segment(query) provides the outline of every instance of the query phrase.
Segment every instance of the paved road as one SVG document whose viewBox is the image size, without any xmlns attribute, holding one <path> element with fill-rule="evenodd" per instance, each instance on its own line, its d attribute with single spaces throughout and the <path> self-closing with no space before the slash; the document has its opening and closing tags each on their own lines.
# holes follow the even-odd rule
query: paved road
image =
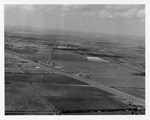
<svg viewBox="0 0 150 120">
<path fill-rule="evenodd" d="M 125 97 L 126 99 L 127 100 L 122 100 L 126 103 L 130 102 L 128 101 L 133 102 L 139 105 L 145 106 L 145 100 L 138 98 L 123 92 L 116 90 L 112 88 L 110 88 L 101 84 L 82 77 L 76 76 L 72 74 L 64 72 L 59 69 L 57 69 L 52 66 L 51 66 L 48 64 L 40 62 L 38 63 L 39 62 L 35 62 L 29 59 L 27 59 L 22 56 L 11 51 L 11 54 L 10 54 L 14 59 L 14 57 L 21 60 L 35 64 L 48 71 L 50 71 L 54 70 L 54 71 L 66 76 L 73 78 L 86 83 L 92 86 L 105 91 L 113 94 L 120 98 L 121 97 Z"/>
<path fill-rule="evenodd" d="M 53 47 L 51 47 L 50 50 L 49 56 L 46 63 L 48 64 L 50 59 L 51 59 L 51 56 L 53 51 Z"/>
</svg>

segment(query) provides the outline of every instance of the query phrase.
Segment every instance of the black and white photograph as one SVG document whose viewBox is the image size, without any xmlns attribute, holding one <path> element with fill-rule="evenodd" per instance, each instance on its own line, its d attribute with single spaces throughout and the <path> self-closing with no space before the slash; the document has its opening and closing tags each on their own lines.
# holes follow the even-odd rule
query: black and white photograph
<svg viewBox="0 0 150 120">
<path fill-rule="evenodd" d="M 145 60 L 145 15 L 146 4 L 71 4 L 19 4 L 15 4 L 4 4 L 4 97 L 4 116 L 54 116 L 81 116 L 85 115 L 96 116 L 114 116 L 122 115 L 146 116 L 146 90 L 145 67 L 146 69 Z"/>
</svg>

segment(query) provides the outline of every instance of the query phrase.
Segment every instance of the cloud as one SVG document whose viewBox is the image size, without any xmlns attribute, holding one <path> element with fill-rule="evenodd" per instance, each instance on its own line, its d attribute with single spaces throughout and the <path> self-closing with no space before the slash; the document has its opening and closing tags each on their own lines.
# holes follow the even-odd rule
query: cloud
<svg viewBox="0 0 150 120">
<path fill-rule="evenodd" d="M 133 19 L 140 23 L 146 22 L 145 21 L 145 9 L 140 9 L 135 8 L 131 9 L 125 12 L 116 12 L 114 15 L 117 17 L 127 18 L 133 20 Z"/>
<path fill-rule="evenodd" d="M 143 19 L 139 19 L 138 22 L 140 23 L 144 23 L 145 22 L 145 18 L 141 18 Z"/>
<path fill-rule="evenodd" d="M 117 20 L 117 19 L 119 20 L 121 18 L 127 18 L 132 21 L 136 20 L 133 18 L 137 18 L 136 22 L 137 21 L 138 21 L 142 22 L 145 21 L 145 12 L 144 5 L 84 5 L 74 4 L 50 5 L 28 5 L 24 4 L 26 5 L 5 5 L 5 9 L 7 12 L 7 9 L 9 13 L 14 13 L 12 14 L 19 13 L 19 14 L 26 13 L 36 15 L 36 14 L 45 15 L 52 15 L 55 13 L 56 16 L 62 16 L 62 17 L 71 15 L 72 16 L 77 16 L 77 15 L 82 17 L 87 16 L 93 18 L 91 17 L 98 18 L 109 18 L 109 19 L 113 18 Z"/>
<path fill-rule="evenodd" d="M 22 9 L 30 11 L 34 11 L 35 10 L 33 5 L 24 5 L 23 4 Z"/>
<path fill-rule="evenodd" d="M 114 18 L 114 17 L 109 11 L 105 10 L 101 10 L 98 14 L 98 17 L 103 18 Z"/>
<path fill-rule="evenodd" d="M 5 8 L 6 10 L 15 8 L 17 6 L 15 5 L 5 5 Z"/>
<path fill-rule="evenodd" d="M 139 10 L 135 8 L 134 8 L 132 9 L 131 9 L 126 12 L 116 12 L 115 15 L 116 16 L 127 18 L 137 18 L 138 21 L 143 22 L 145 21 L 145 9 L 139 9 Z"/>
<path fill-rule="evenodd" d="M 131 5 L 118 5 L 114 7 L 116 8 L 114 9 L 120 10 L 132 8 L 135 6 Z"/>
<path fill-rule="evenodd" d="M 138 9 L 139 8 L 143 8 L 145 6 L 143 5 L 135 5 L 137 4 L 133 5 L 134 4 L 129 5 L 125 5 L 121 4 L 122 5 L 105 5 L 105 8 L 108 9 L 122 10 L 124 10 L 136 8 Z"/>
<path fill-rule="evenodd" d="M 118 15 L 122 17 L 131 18 L 136 16 L 138 11 L 138 10 L 134 8 L 135 9 L 131 9 L 126 12 L 122 12 L 119 14 Z"/>
<path fill-rule="evenodd" d="M 108 9 L 125 9 L 129 7 L 126 5 L 105 5 L 105 8 Z"/>
<path fill-rule="evenodd" d="M 61 5 L 61 8 L 62 16 L 73 15 L 89 16 L 93 16 L 96 15 L 95 11 L 92 11 L 88 10 L 92 7 L 88 7 L 90 6 L 83 4 L 85 5 L 79 5 L 75 4 L 77 5 L 68 4 L 66 5 Z"/>
<path fill-rule="evenodd" d="M 62 5 L 63 10 L 67 12 L 67 11 L 76 10 L 80 10 L 80 9 L 88 7 L 88 6 L 84 4 L 85 5 L 75 5 L 69 4 L 66 4 Z"/>
<path fill-rule="evenodd" d="M 79 13 L 84 16 L 92 17 L 96 17 L 97 16 L 97 12 L 93 11 L 86 11 L 82 13 Z"/>
<path fill-rule="evenodd" d="M 14 14 L 17 13 L 29 13 L 27 12 L 31 13 L 34 13 L 35 10 L 34 5 L 5 5 L 5 9 L 6 11 Z"/>
<path fill-rule="evenodd" d="M 139 21 L 137 22 L 144 23 L 145 21 L 145 9 L 142 9 L 138 11 L 137 16 L 139 19 Z"/>
<path fill-rule="evenodd" d="M 145 9 L 142 9 L 138 11 L 137 16 L 137 17 L 142 18 L 140 17 L 145 17 Z"/>
<path fill-rule="evenodd" d="M 21 9 L 24 10 L 33 11 L 34 10 L 34 6 L 32 5 L 5 5 L 5 9 L 8 10 L 20 9 L 21 11 Z"/>
<path fill-rule="evenodd" d="M 21 7 L 19 8 L 27 12 L 34 12 L 35 10 L 34 6 L 32 5 L 22 5 L 18 7 Z"/>
</svg>

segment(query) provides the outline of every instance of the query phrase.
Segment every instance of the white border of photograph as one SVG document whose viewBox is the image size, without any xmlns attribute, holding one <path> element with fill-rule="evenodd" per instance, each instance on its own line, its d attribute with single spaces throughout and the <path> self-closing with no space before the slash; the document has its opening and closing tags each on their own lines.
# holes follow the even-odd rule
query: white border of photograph
<svg viewBox="0 0 150 120">
<path fill-rule="evenodd" d="M 150 62 L 150 56 L 149 58 L 150 50 L 150 42 L 149 44 L 150 38 L 149 28 L 150 24 L 150 1 L 148 0 L 1 0 L 0 3 L 0 47 L 0 53 L 1 51 L 0 58 L 0 71 L 1 69 L 0 76 L 1 77 L 0 84 L 0 119 L 3 120 L 39 120 L 44 119 L 48 120 L 52 119 L 56 120 L 61 119 L 68 120 L 81 119 L 93 120 L 91 119 L 97 120 L 101 119 L 102 120 L 126 120 L 149 120 L 150 118 L 150 101 L 149 93 L 150 79 L 149 81 L 150 75 L 149 73 L 150 69 L 149 70 Z M 5 101 L 4 97 L 5 93 L 4 88 L 4 4 L 145 4 L 146 6 L 146 11 L 145 9 L 146 15 L 146 25 L 145 23 L 146 33 L 145 39 L 146 47 L 146 57 L 145 55 L 146 61 L 146 115 L 89 115 L 69 115 L 71 116 L 63 115 L 58 116 L 48 115 L 32 115 L 34 116 L 29 115 L 5 116 Z"/>
</svg>

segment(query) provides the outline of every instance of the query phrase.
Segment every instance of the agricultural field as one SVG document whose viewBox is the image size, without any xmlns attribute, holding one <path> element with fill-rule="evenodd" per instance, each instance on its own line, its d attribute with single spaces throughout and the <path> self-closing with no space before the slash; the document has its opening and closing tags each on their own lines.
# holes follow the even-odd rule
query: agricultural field
<svg viewBox="0 0 150 120">
<path fill-rule="evenodd" d="M 17 42 L 14 41 L 14 40 L 7 42 L 7 40 L 6 41 L 5 45 L 5 49 L 18 53 L 31 59 L 35 61 L 37 61 L 46 62 L 49 56 L 50 50 L 50 46 L 48 45 L 46 45 L 42 43 L 38 43 L 38 42 L 34 40 L 35 41 L 31 41 L 26 38 L 27 39 L 23 38 Z M 9 37 L 6 37 L 6 39 L 8 39 L 9 41 Z"/>
<path fill-rule="evenodd" d="M 70 86 L 54 85 L 43 83 L 34 83 L 33 85 L 41 94 L 47 98 L 47 100 L 51 102 L 56 108 L 57 109 L 61 111 L 66 111 L 66 110 L 70 111 L 75 110 L 82 110 L 106 109 L 124 109 L 128 108 L 128 106 L 117 101 L 112 99 L 111 97 L 112 95 L 108 93 L 98 89 L 92 87 L 76 86 Z"/>
<path fill-rule="evenodd" d="M 62 61 L 58 60 L 60 61 L 51 61 L 61 66 L 65 66 L 65 69 L 69 71 L 78 72 L 78 71 L 87 73 L 91 73 L 93 75 L 100 76 L 102 78 L 126 78 L 130 77 L 132 78 L 136 77 L 134 78 L 139 78 L 143 80 L 144 78 L 143 76 L 139 76 L 134 74 L 134 73 L 138 73 L 138 72 L 129 68 L 122 66 L 121 65 L 108 62 L 78 62 L 66 61 Z"/>
<path fill-rule="evenodd" d="M 70 78 L 66 76 L 54 73 L 39 73 L 41 74 L 37 73 L 15 73 L 17 74 L 6 73 L 5 76 L 6 82 L 9 81 L 16 82 L 20 82 L 35 83 L 43 83 L 58 84 L 63 84 L 68 85 L 66 84 L 79 85 L 77 84 L 82 85 L 87 85 L 87 84 L 76 80 L 72 78 Z"/>
<path fill-rule="evenodd" d="M 42 112 L 48 112 L 48 114 L 50 114 L 48 110 L 47 109 L 43 109 L 43 104 L 37 102 L 39 102 L 39 101 L 33 94 L 37 95 L 36 94 L 35 90 L 42 96 L 59 111 L 63 114 L 70 112 L 81 111 L 83 112 L 95 110 L 103 110 L 105 109 L 107 111 L 112 110 L 116 111 L 116 109 L 120 110 L 128 109 L 132 109 L 132 107 L 124 104 L 119 101 L 114 100 L 111 96 L 113 96 L 113 95 L 104 91 L 90 86 L 77 80 L 74 80 L 70 78 L 68 78 L 64 76 L 56 75 L 32 73 L 25 74 L 21 73 L 17 74 L 13 74 L 7 73 L 9 74 L 5 74 L 5 82 L 6 102 L 7 102 L 6 106 L 10 106 L 9 107 L 6 111 L 7 114 L 13 112 L 13 111 L 17 112 L 21 111 L 32 112 L 40 112 L 40 108 Z M 15 102 L 20 104 L 16 104 L 18 105 L 9 102 Z M 40 104 L 39 108 L 36 108 L 38 106 L 36 104 Z M 34 100 L 37 100 L 34 104 L 33 104 Z M 11 99 L 8 98 L 11 97 Z M 122 113 L 121 111 L 119 112 Z"/>
<path fill-rule="evenodd" d="M 31 88 L 29 84 L 25 83 L 6 83 L 5 86 L 5 111 L 7 112 L 22 111 L 26 112 L 31 111 L 29 112 L 36 111 L 49 111 L 45 105 L 43 105 L 34 92 Z"/>
<path fill-rule="evenodd" d="M 5 72 L 21 72 L 22 74 L 23 70 L 21 69 L 21 65 L 25 63 L 26 63 L 26 62 L 18 60 L 19 59 L 12 58 L 8 55 L 10 54 L 5 53 Z"/>
<path fill-rule="evenodd" d="M 50 114 L 54 113 L 61 114 L 93 114 L 97 115 L 118 114 L 132 114 L 125 110 L 136 111 L 137 109 L 131 105 L 122 101 L 114 95 L 103 90 L 91 86 L 85 82 L 81 82 L 82 78 L 89 81 L 93 81 L 98 84 L 101 84 L 114 89 L 133 96 L 143 100 L 145 99 L 145 74 L 135 69 L 144 66 L 144 51 L 141 52 L 140 56 L 143 56 L 140 60 L 138 54 L 141 50 L 138 50 L 135 46 L 133 51 L 131 46 L 127 52 L 128 46 L 122 45 L 121 43 L 115 44 L 109 41 L 109 42 L 104 43 L 104 41 L 94 40 L 87 37 L 82 36 L 78 36 L 57 34 L 50 34 L 42 35 L 38 34 L 22 33 L 14 33 L 10 34 L 6 34 L 5 51 L 5 109 L 6 113 L 26 111 L 26 114 Z M 131 64 L 137 67 L 134 69 L 127 66 Z M 18 55 L 20 57 L 16 57 L 12 54 Z M 143 110 L 143 113 L 139 112 L 138 114 L 144 114 Z M 128 53 L 130 49 L 131 54 Z M 117 51 L 118 48 L 121 51 Z M 78 76 L 82 74 L 84 76 Z M 69 74 L 68 76 L 65 74 Z M 86 75 L 89 77 L 85 77 Z M 59 47 L 64 46 L 66 47 Z M 24 58 L 21 60 L 19 59 Z"/>
<path fill-rule="evenodd" d="M 66 61 L 62 61 L 58 60 L 60 61 L 52 61 L 55 63 L 61 66 L 65 66 L 65 70 L 69 71 L 73 73 L 79 73 L 79 71 L 82 73 L 87 73 L 85 74 L 90 75 L 90 77 L 89 79 L 95 82 L 97 82 L 104 85 L 109 86 L 109 87 L 112 86 L 115 88 L 115 86 L 118 87 L 126 87 L 145 88 L 145 78 L 144 76 L 136 75 L 135 76 L 136 72 L 138 75 L 138 72 L 129 68 L 116 64 L 109 62 L 78 62 Z M 140 97 L 136 95 L 135 94 L 137 94 L 138 94 L 136 90 L 133 90 L 134 94 L 133 93 L 125 91 L 122 92 L 124 92 L 133 95 L 137 97 Z M 145 95 L 145 93 L 143 89 L 141 92 Z"/>
<path fill-rule="evenodd" d="M 55 51 L 57 50 L 53 51 L 53 53 L 51 59 L 54 60 L 70 61 L 78 61 L 83 62 L 84 61 L 88 61 L 88 58 L 87 60 L 86 56 L 81 55 L 74 53 L 73 53 L 69 51 L 57 51 L 59 50 Z"/>
<path fill-rule="evenodd" d="M 131 115 L 125 111 L 119 111 L 115 112 L 117 111 L 109 112 L 99 112 L 101 111 L 97 112 L 82 112 L 82 113 L 79 111 L 75 112 L 77 113 L 63 113 L 66 115 L 121 115 L 119 114 L 124 115 Z"/>
<path fill-rule="evenodd" d="M 140 77 L 123 77 L 125 78 L 119 77 L 109 78 L 105 77 L 107 78 L 103 77 L 96 77 L 98 78 L 94 77 L 96 78 L 92 77 L 94 78 L 91 77 L 91 81 L 92 80 L 96 82 L 98 82 L 107 86 L 122 87 L 130 87 L 141 88 L 145 88 L 145 85 L 144 78 Z"/>
<path fill-rule="evenodd" d="M 139 69 L 142 69 L 144 72 L 145 66 L 145 46 L 144 42 L 140 42 L 139 40 L 139 43 L 137 39 L 137 41 L 131 39 L 131 41 L 125 41 L 121 43 L 119 43 L 119 39 L 114 45 L 114 42 L 98 41 L 94 43 L 97 47 L 98 45 L 100 49 L 98 50 L 103 51 L 103 53 L 111 54 L 115 56 L 116 55 L 121 58 L 121 61 L 119 59 L 115 58 L 110 58 L 115 61 L 116 59 L 117 61 L 118 62 L 122 62 L 129 64 L 131 65 L 129 66 L 135 67 Z M 123 37 L 122 39 L 124 39 Z M 143 39 L 142 37 L 141 39 Z"/>
<path fill-rule="evenodd" d="M 38 52 L 37 52 L 29 58 L 33 59 L 31 60 L 40 61 L 46 63 L 48 59 L 50 52 L 50 48 L 52 48 L 47 45 L 39 45 L 38 48 Z"/>
<path fill-rule="evenodd" d="M 46 63 L 47 60 L 49 56 L 49 51 L 47 50 L 43 51 L 45 50 L 41 51 L 40 51 L 33 55 L 32 55 L 31 59 L 35 61 L 40 61 Z"/>
<path fill-rule="evenodd" d="M 117 87 L 119 88 L 115 87 L 114 88 L 118 90 L 132 95 L 142 99 L 145 99 L 145 89 L 143 88 L 144 89 L 140 88 L 136 88 L 132 87 L 134 88 L 130 87 L 132 88 L 129 87 L 125 88 L 127 87 L 122 88 L 124 87 Z"/>
<path fill-rule="evenodd" d="M 55 61 L 57 60 L 53 61 L 55 60 L 51 61 L 59 65 L 64 66 L 69 69 L 70 67 L 70 69 L 73 68 L 76 70 L 76 68 L 79 72 L 81 70 L 82 72 L 82 70 L 91 72 L 92 74 L 92 72 L 96 74 L 98 74 L 102 77 L 106 76 L 108 77 L 112 76 L 113 78 L 113 76 L 117 77 L 122 76 L 120 77 L 130 75 L 132 73 L 137 72 L 133 70 L 119 65 L 120 64 L 116 64 L 107 62 L 82 62 L 62 61 L 59 60 Z"/>
<path fill-rule="evenodd" d="M 19 42 L 18 43 L 18 44 L 13 43 L 9 44 L 7 44 L 5 45 L 6 49 L 11 50 L 17 53 L 30 57 L 30 56 L 35 54 L 38 50 L 36 46 L 32 45 L 29 45 L 25 43 Z"/>
<path fill-rule="evenodd" d="M 48 73 L 46 72 L 50 73 L 49 72 L 42 68 L 38 69 L 37 68 L 37 67 L 41 67 L 40 66 L 34 63 L 35 64 L 33 64 L 29 62 L 27 62 L 23 60 L 21 60 L 17 58 L 7 51 L 6 53 L 5 51 L 5 70 L 6 74 L 8 72 L 12 73 L 10 72 L 15 73 Z"/>
</svg>

